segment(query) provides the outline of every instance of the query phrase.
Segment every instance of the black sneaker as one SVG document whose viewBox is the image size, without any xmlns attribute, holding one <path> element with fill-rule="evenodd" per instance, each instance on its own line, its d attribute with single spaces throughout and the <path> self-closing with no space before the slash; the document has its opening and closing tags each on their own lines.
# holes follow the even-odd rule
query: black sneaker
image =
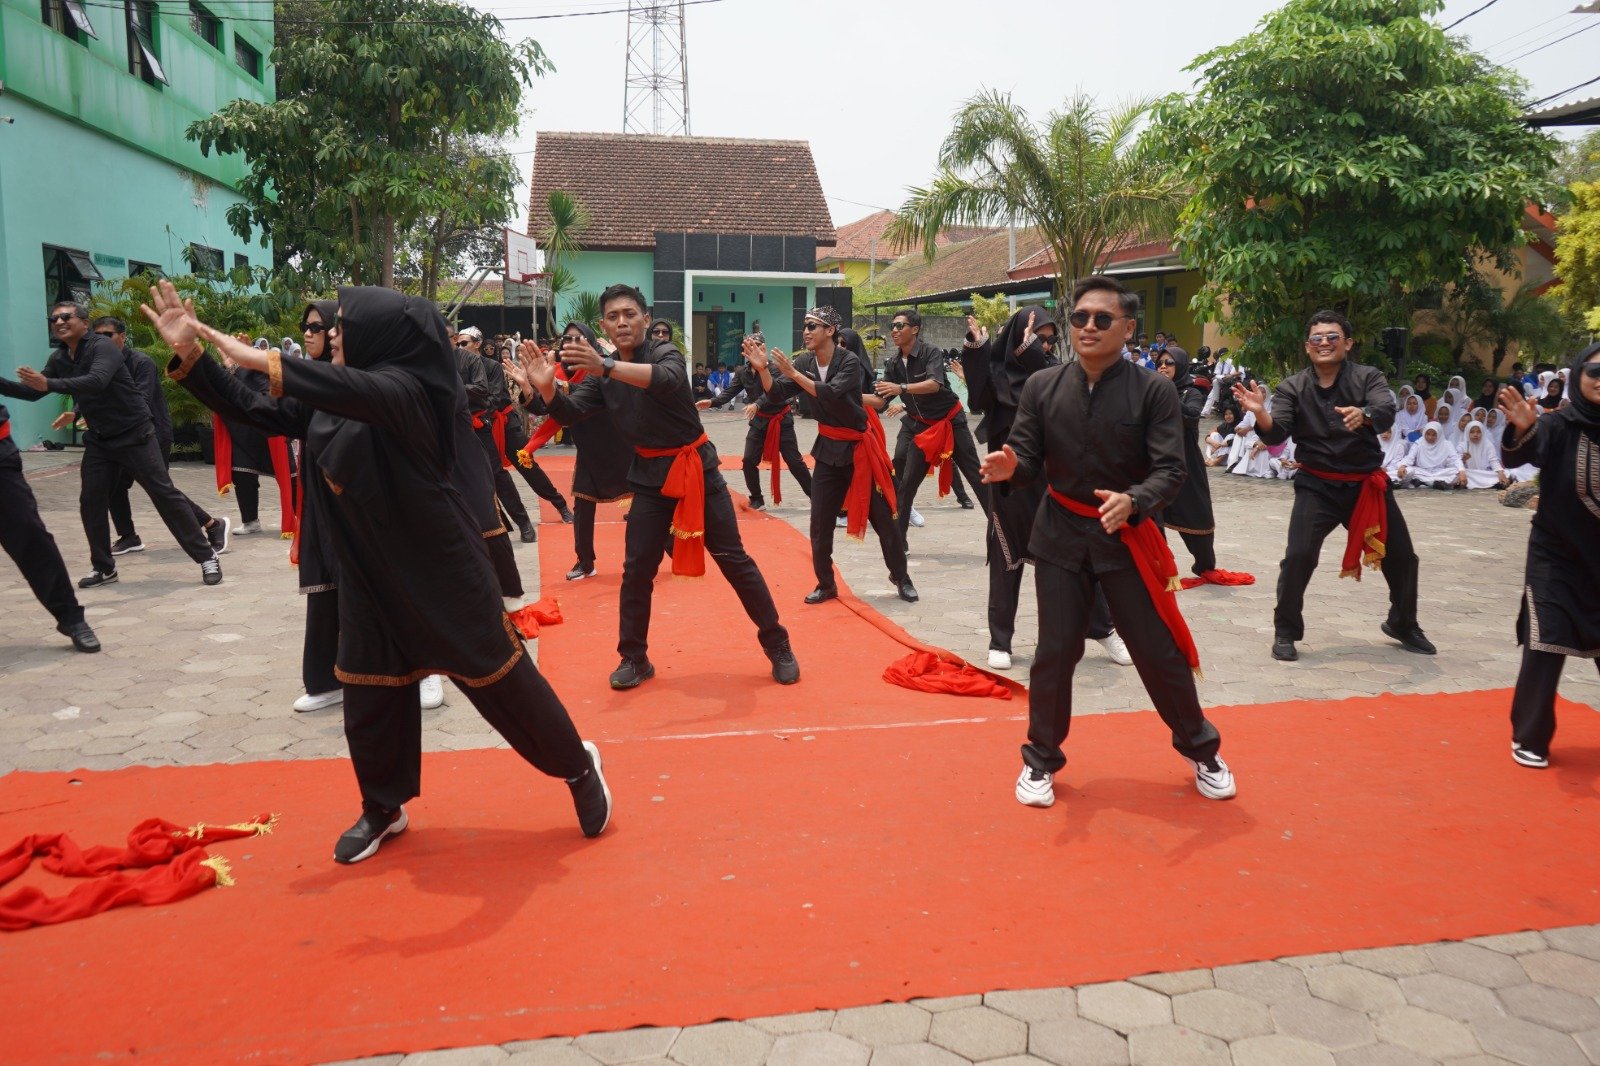
<svg viewBox="0 0 1600 1066">
<path fill-rule="evenodd" d="M 789 642 L 786 641 L 778 647 L 767 651 L 768 656 L 772 663 L 772 676 L 778 683 L 786 685 L 797 683 L 800 678 L 800 669 Z"/>
<path fill-rule="evenodd" d="M 1297 661 L 1298 655 L 1294 641 L 1282 638 L 1277 638 L 1272 646 L 1272 655 L 1274 659 L 1288 662 Z"/>
<path fill-rule="evenodd" d="M 93 571 L 79 580 L 78 587 L 84 589 L 94 588 L 119 581 L 119 576 L 116 570 L 106 572 Z"/>
<path fill-rule="evenodd" d="M 612 811 L 612 796 L 602 772 L 602 761 L 597 746 L 591 741 L 584 741 L 583 746 L 591 758 L 591 769 L 579 777 L 567 780 L 582 831 L 586 838 L 598 837 L 608 826 Z"/>
<path fill-rule="evenodd" d="M 623 658 L 617 669 L 612 672 L 609 679 L 610 687 L 615 690 L 624 690 L 633 688 L 654 677 L 656 668 L 647 660 L 639 661 Z"/>
<path fill-rule="evenodd" d="M 520 528 L 520 538 L 523 543 L 531 543 L 536 542 L 536 532 L 533 526 L 530 524 Z"/>
<path fill-rule="evenodd" d="M 914 603 L 918 602 L 920 598 L 918 593 L 910 579 L 908 578 L 897 582 L 897 590 L 899 598 L 908 603 Z"/>
<path fill-rule="evenodd" d="M 1385 635 L 1397 641 L 1408 650 L 1419 654 L 1428 655 L 1436 655 L 1436 648 L 1426 637 L 1420 627 L 1414 626 L 1404 632 L 1386 620 L 1379 628 Z"/>
<path fill-rule="evenodd" d="M 57 631 L 71 639 L 76 650 L 87 653 L 92 653 L 101 651 L 101 645 L 91 627 L 83 621 L 68 625 L 57 625 Z"/>
<path fill-rule="evenodd" d="M 227 552 L 230 544 L 231 530 L 231 520 L 225 516 L 216 516 L 213 520 L 212 524 L 203 530 L 215 554 L 219 555 Z"/>
<path fill-rule="evenodd" d="M 560 516 L 564 524 L 573 524 L 575 519 L 572 511 L 567 506 L 563 504 L 559 509 Z"/>
<path fill-rule="evenodd" d="M 818 586 L 803 599 L 806 604 L 818 604 L 838 597 L 837 587 L 827 586 Z"/>
<path fill-rule="evenodd" d="M 588 566 L 579 563 L 566 573 L 565 578 L 568 581 L 576 581 L 596 576 L 597 571 L 592 565 Z"/>
<path fill-rule="evenodd" d="M 145 548 L 139 535 L 131 534 L 120 538 L 112 545 L 111 552 L 112 556 L 120 556 L 132 553 L 144 552 Z"/>
<path fill-rule="evenodd" d="M 1543 769 L 1548 767 L 1549 763 L 1547 755 L 1522 746 L 1513 741 L 1512 746 L 1513 759 L 1519 764 L 1526 767 Z"/>
<path fill-rule="evenodd" d="M 967 510 L 973 509 L 975 505 L 973 501 L 970 498 L 958 499 L 960 507 Z"/>
<path fill-rule="evenodd" d="M 222 573 L 219 560 L 215 556 L 201 563 L 203 583 L 208 586 L 218 585 L 222 580 Z"/>
<path fill-rule="evenodd" d="M 750 510 L 757 511 L 761 511 L 765 509 L 766 505 L 764 499 L 760 497 L 752 497 L 749 501 L 748 506 Z"/>
<path fill-rule="evenodd" d="M 375 854 L 385 839 L 403 832 L 408 827 L 408 818 L 402 806 L 391 811 L 369 810 L 364 807 L 362 815 L 354 825 L 343 833 L 336 843 L 334 854 L 335 861 L 342 864 L 352 864 L 365 860 Z"/>
</svg>

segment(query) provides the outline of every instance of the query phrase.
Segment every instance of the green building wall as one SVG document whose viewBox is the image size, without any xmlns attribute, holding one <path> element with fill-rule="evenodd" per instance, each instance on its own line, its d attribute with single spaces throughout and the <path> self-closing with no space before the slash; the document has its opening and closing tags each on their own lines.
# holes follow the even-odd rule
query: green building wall
<svg viewBox="0 0 1600 1066">
<path fill-rule="evenodd" d="M 183 134 L 188 125 L 240 97 L 264 101 L 272 96 L 272 23 L 257 21 L 270 5 L 208 1 L 204 6 L 221 21 L 218 49 L 202 41 L 174 3 L 159 4 L 152 42 L 170 84 L 151 86 L 129 72 L 127 19 L 122 4 L 85 6 L 98 37 L 75 41 L 43 23 L 39 0 L 0 0 L 0 113 L 14 121 L 0 125 L 0 373 L 13 378 L 18 365 L 41 367 L 50 350 L 46 326 L 45 245 L 86 252 L 108 282 L 127 276 L 129 262 L 154 264 L 166 273 L 187 273 L 185 250 L 191 242 L 221 250 L 227 268 L 241 255 L 253 266 L 271 266 L 272 249 L 240 241 L 227 226 L 226 211 L 241 199 L 233 188 L 247 171 L 241 157 L 205 157 Z M 17 444 L 25 449 L 42 439 L 66 439 L 47 425 L 61 409 L 57 396 L 34 403 L 9 402 Z M 233 61 L 236 35 L 262 56 L 262 79 L 252 78 Z"/>
<path fill-rule="evenodd" d="M 575 288 L 557 299 L 559 326 L 568 322 L 573 301 L 580 294 L 591 293 L 597 296 L 610 284 L 625 283 L 640 289 L 647 301 L 654 301 L 654 257 L 652 252 L 620 252 L 584 251 L 568 257 L 564 262 L 576 280 Z"/>
</svg>

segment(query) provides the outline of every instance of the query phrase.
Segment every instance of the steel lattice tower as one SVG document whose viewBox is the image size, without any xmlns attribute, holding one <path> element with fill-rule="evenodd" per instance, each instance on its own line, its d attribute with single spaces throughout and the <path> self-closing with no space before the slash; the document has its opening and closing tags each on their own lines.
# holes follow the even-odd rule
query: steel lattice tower
<svg viewBox="0 0 1600 1066">
<path fill-rule="evenodd" d="M 647 0 L 628 0 L 628 49 L 626 65 L 623 132 L 677 135 L 688 135 L 690 131 L 684 4 L 681 0 L 654 2 Z"/>
</svg>

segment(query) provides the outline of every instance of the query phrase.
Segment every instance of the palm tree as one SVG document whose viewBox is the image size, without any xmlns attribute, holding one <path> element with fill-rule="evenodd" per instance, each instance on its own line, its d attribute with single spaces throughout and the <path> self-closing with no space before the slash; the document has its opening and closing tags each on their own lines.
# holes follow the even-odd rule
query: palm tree
<svg viewBox="0 0 1600 1066">
<path fill-rule="evenodd" d="M 569 293 L 576 287 L 577 281 L 571 269 L 562 262 L 567 257 L 582 251 L 581 239 L 593 220 L 590 211 L 574 196 L 565 190 L 552 189 L 547 200 L 548 221 L 538 236 L 545 250 L 545 266 L 550 275 L 551 294 L 558 298 Z"/>
<path fill-rule="evenodd" d="M 933 258 L 939 233 L 947 226 L 1007 224 L 1034 226 L 1051 248 L 1058 270 L 1053 287 L 1059 303 L 1076 279 L 1095 273 L 1118 249 L 1169 234 L 1183 196 L 1177 177 L 1157 159 L 1138 129 L 1154 103 L 1142 98 L 1104 111 L 1089 97 L 1078 95 L 1038 126 L 1006 95 L 990 89 L 972 98 L 959 110 L 938 155 L 941 172 L 929 187 L 913 188 L 888 229 L 888 238 L 906 248 L 920 243 L 929 259 Z"/>
</svg>

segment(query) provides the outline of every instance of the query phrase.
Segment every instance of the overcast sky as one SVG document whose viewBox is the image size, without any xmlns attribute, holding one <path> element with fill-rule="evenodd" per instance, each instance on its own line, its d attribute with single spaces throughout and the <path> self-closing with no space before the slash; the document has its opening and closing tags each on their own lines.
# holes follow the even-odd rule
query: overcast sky
<svg viewBox="0 0 1600 1066">
<path fill-rule="evenodd" d="M 1193 77 L 1182 69 L 1200 53 L 1248 34 L 1279 3 L 1272 0 L 1128 0 L 1110 5 L 1072 0 L 986 0 L 978 4 L 945 0 L 716 0 L 686 8 L 691 129 L 693 135 L 807 140 L 811 145 L 836 226 L 902 202 L 906 187 L 924 183 L 933 175 L 938 147 L 958 106 L 981 88 L 1003 89 L 1031 113 L 1041 116 L 1079 90 L 1107 102 L 1189 88 Z M 622 131 L 627 18 L 623 13 L 537 19 L 531 16 L 626 8 L 627 0 L 502 0 L 475 3 L 505 20 L 509 37 L 537 39 L 557 66 L 525 95 L 530 111 L 514 144 L 523 172 L 518 227 L 525 223 L 527 174 L 537 130 Z M 1570 14 L 1580 0 L 1492 0 L 1489 7 L 1456 28 L 1492 60 L 1512 66 L 1531 82 L 1535 98 L 1552 95 L 1600 74 L 1600 15 Z M 1440 21 L 1445 25 L 1481 7 L 1486 0 L 1449 0 Z M 1559 103 L 1600 95 L 1599 83 L 1560 98 Z"/>
</svg>

